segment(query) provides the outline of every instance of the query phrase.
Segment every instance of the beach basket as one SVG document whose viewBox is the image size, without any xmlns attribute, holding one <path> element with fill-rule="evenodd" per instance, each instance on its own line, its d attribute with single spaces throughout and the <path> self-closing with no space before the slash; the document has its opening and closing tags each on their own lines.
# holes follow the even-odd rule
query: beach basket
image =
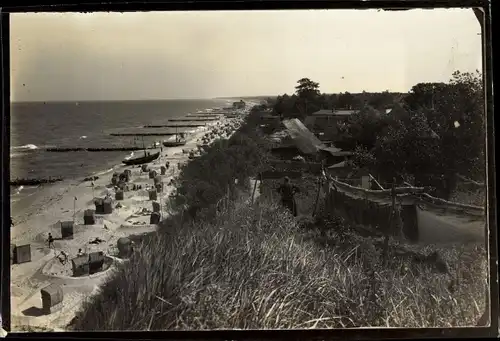
<svg viewBox="0 0 500 341">
<path fill-rule="evenodd" d="M 107 198 L 103 200 L 103 214 L 111 214 L 113 211 L 112 203 L 112 199 L 111 198 Z"/>
<path fill-rule="evenodd" d="M 41 289 L 42 309 L 45 314 L 50 314 L 62 306 L 63 299 L 64 297 L 62 287 L 54 283 L 53 283 Z"/>
<path fill-rule="evenodd" d="M 119 181 L 122 182 L 127 182 L 129 181 L 129 177 L 127 173 L 121 173 L 119 176 Z"/>
<path fill-rule="evenodd" d="M 160 212 L 160 204 L 158 202 L 154 201 L 153 203 L 152 201 L 153 212 Z"/>
<path fill-rule="evenodd" d="M 161 166 L 160 171 L 161 169 L 161 175 L 165 175 L 166 173 L 166 167 L 165 166 Z"/>
<path fill-rule="evenodd" d="M 128 184 L 126 183 L 122 183 L 124 182 L 120 183 L 119 182 L 118 187 L 119 189 L 124 192 L 129 191 L 129 187 L 130 188 Z"/>
<path fill-rule="evenodd" d="M 141 166 L 142 173 L 143 172 L 147 172 L 148 171 L 148 167 L 147 164 L 145 164 Z"/>
<path fill-rule="evenodd" d="M 117 246 L 119 253 L 119 257 L 127 257 L 130 255 L 131 251 L 131 241 L 129 238 L 123 237 L 121 238 L 119 238 L 117 242 Z"/>
<path fill-rule="evenodd" d="M 97 214 L 104 214 L 104 200 L 100 198 L 96 198 L 94 199 L 95 209 L 96 207 L 95 212 Z"/>
<path fill-rule="evenodd" d="M 91 209 L 88 209 L 84 211 L 84 225 L 94 225 L 95 223 L 95 211 Z"/>
<path fill-rule="evenodd" d="M 150 190 L 149 193 L 149 200 L 157 200 L 157 191 L 155 190 Z"/>
<path fill-rule="evenodd" d="M 89 261 L 88 259 L 89 265 L 89 273 L 92 274 L 102 271 L 104 263 L 104 253 L 101 251 L 97 252 L 93 252 L 89 254 Z"/>
<path fill-rule="evenodd" d="M 118 172 L 114 172 L 113 175 L 113 177 L 118 177 L 119 175 L 119 173 Z"/>
<path fill-rule="evenodd" d="M 73 276 L 76 277 L 87 275 L 89 274 L 89 257 L 84 255 L 72 259 L 72 262 Z"/>
<path fill-rule="evenodd" d="M 149 177 L 150 179 L 154 179 L 156 177 L 157 173 L 155 170 L 150 170 L 149 173 Z"/>
<path fill-rule="evenodd" d="M 155 187 L 158 183 L 159 185 L 162 181 L 162 177 L 159 175 L 158 175 L 154 177 L 154 181 Z"/>
<path fill-rule="evenodd" d="M 111 182 L 113 185 L 117 185 L 118 183 L 118 178 L 117 176 L 113 176 L 111 180 Z"/>
<path fill-rule="evenodd" d="M 156 192 L 161 193 L 163 190 L 163 183 L 160 183 L 155 185 Z"/>
<path fill-rule="evenodd" d="M 129 179 L 131 177 L 132 173 L 133 172 L 129 169 L 124 170 L 124 173 L 126 173 Z"/>
<path fill-rule="evenodd" d="M 74 229 L 74 222 L 72 221 L 67 221 L 63 222 L 60 222 L 61 235 L 62 239 L 73 239 Z"/>
<path fill-rule="evenodd" d="M 118 200 L 124 200 L 124 194 L 123 190 L 120 190 L 116 192 L 115 195 L 115 199 Z"/>
<path fill-rule="evenodd" d="M 161 216 L 159 212 L 153 212 L 152 214 L 151 212 L 150 220 L 150 224 L 159 224 L 160 222 L 160 220 Z"/>
</svg>

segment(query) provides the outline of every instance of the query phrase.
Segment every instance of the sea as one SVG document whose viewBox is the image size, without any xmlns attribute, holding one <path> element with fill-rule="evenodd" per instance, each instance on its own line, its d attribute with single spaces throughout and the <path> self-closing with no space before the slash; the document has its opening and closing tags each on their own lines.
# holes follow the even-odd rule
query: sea
<svg viewBox="0 0 500 341">
<path fill-rule="evenodd" d="M 147 136 L 143 137 L 125 136 L 111 136 L 110 133 L 125 129 L 147 125 L 157 125 L 166 124 L 169 119 L 184 117 L 187 113 L 209 112 L 217 108 L 229 107 L 234 100 L 226 99 L 217 99 L 211 100 L 201 99 L 196 100 L 132 101 L 94 102 L 57 102 L 11 103 L 10 139 L 10 179 L 25 178 L 56 178 L 61 177 L 66 180 L 82 178 L 104 172 L 120 163 L 125 158 L 131 156 L 131 152 L 91 152 L 83 151 L 61 152 L 47 152 L 46 148 L 59 147 L 92 147 L 135 146 L 142 147 L 143 143 L 148 146 L 167 138 L 167 136 Z M 11 186 L 11 203 L 38 192 L 41 186 Z"/>
</svg>

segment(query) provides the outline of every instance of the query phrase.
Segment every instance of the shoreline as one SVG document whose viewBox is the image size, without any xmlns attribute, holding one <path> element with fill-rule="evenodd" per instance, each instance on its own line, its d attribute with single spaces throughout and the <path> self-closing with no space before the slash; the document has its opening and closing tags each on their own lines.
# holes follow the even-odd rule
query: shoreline
<svg viewBox="0 0 500 341">
<path fill-rule="evenodd" d="M 43 273 L 42 269 L 51 268 L 48 264 L 56 259 L 54 250 L 49 250 L 45 242 L 46 237 L 50 231 L 56 237 L 55 248 L 59 251 L 64 249 L 71 258 L 76 255 L 79 246 L 86 245 L 84 249 L 96 247 L 87 245 L 90 238 L 98 237 L 107 241 L 95 250 L 104 248 L 105 255 L 111 255 L 110 246 L 115 245 L 118 238 L 127 236 L 155 232 L 157 227 L 149 225 L 149 215 L 140 215 L 137 211 L 146 210 L 151 211 L 151 203 L 145 190 L 125 192 L 126 198 L 121 203 L 123 208 L 114 209 L 112 214 L 105 216 L 96 215 L 96 225 L 83 225 L 83 212 L 87 209 L 94 209 L 93 197 L 103 197 L 106 192 L 114 195 L 114 190 L 108 187 L 112 174 L 129 168 L 132 172 L 130 183 L 140 184 L 144 187 L 151 185 L 153 181 L 136 166 L 127 166 L 123 164 L 117 164 L 109 169 L 94 172 L 91 176 L 100 176 L 95 182 L 94 190 L 90 185 L 90 181 L 83 181 L 84 177 L 64 180 L 59 183 L 47 186 L 30 200 L 34 202 L 26 209 L 19 212 L 11 212 L 12 217 L 19 216 L 15 226 L 11 228 L 11 243 L 16 245 L 31 244 L 32 262 L 11 266 L 11 284 L 12 330 L 18 330 L 23 326 L 50 326 L 50 328 L 65 328 L 84 299 L 97 289 L 106 276 L 100 276 L 96 279 L 85 277 L 78 281 L 63 280 L 62 276 L 55 279 Z M 158 159 L 148 164 L 148 168 L 153 169 L 160 173 L 160 167 L 168 160 L 171 166 L 163 177 L 164 191 L 158 194 L 163 220 L 168 213 L 164 204 L 174 188 L 167 184 L 179 175 L 179 165 L 190 161 L 186 150 L 192 150 L 199 156 L 198 147 L 203 136 L 217 127 L 240 121 L 242 117 L 235 119 L 222 116 L 216 121 L 210 122 L 206 126 L 195 129 L 188 135 L 186 145 L 178 147 L 162 147 L 163 151 Z M 64 307 L 59 312 L 48 315 L 31 316 L 26 312 L 31 307 L 41 307 L 40 289 L 53 282 L 61 283 L 64 293 Z M 75 221 L 74 240 L 66 241 L 56 240 L 59 232 L 57 221 L 72 221 L 74 216 Z M 113 199 L 113 208 L 118 203 Z M 210 145 L 218 136 L 209 141 Z M 78 285 L 69 282 L 78 282 Z"/>
<path fill-rule="evenodd" d="M 42 184 L 35 186 L 23 186 L 17 197 L 10 201 L 10 214 L 15 226 L 10 226 L 11 232 L 23 223 L 26 222 L 27 218 L 39 212 L 43 207 L 55 201 L 56 202 L 60 199 L 59 197 L 65 193 L 66 189 L 84 182 L 85 178 L 98 176 L 99 177 L 108 175 L 125 165 L 121 161 L 134 156 L 134 151 L 128 153 L 124 153 L 121 157 L 111 161 L 106 169 L 98 168 L 89 174 L 65 178 L 58 182 L 52 183 Z M 217 121 L 209 122 L 203 127 L 197 127 L 186 132 L 188 137 L 210 128 L 222 118 L 221 116 Z M 203 111 L 196 114 L 209 113 L 216 114 L 217 108 L 208 108 Z M 164 140 L 170 140 L 175 136 L 170 136 L 164 139 L 161 139 L 160 144 Z M 148 149 L 152 152 L 160 151 L 160 147 L 153 149 Z M 22 186 L 9 185 L 10 189 L 18 188 Z M 29 194 L 21 194 L 22 190 L 29 191 Z M 163 147 L 164 150 L 169 147 Z M 11 192 L 11 197 L 14 195 Z"/>
</svg>

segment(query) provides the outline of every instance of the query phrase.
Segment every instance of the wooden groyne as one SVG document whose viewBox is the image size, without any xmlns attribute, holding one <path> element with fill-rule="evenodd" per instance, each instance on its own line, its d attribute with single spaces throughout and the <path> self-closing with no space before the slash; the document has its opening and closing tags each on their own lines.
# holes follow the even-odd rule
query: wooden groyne
<svg viewBox="0 0 500 341">
<path fill-rule="evenodd" d="M 148 132 L 150 133 L 144 132 L 123 132 L 121 133 L 111 133 L 108 135 L 113 136 L 172 136 L 176 135 L 175 133 L 171 132 Z"/>
<path fill-rule="evenodd" d="M 42 178 L 24 178 L 18 179 L 20 178 L 10 181 L 9 184 L 11 186 L 35 186 L 43 184 L 53 183 L 63 181 L 63 178 L 58 177 L 60 178 L 50 178 L 46 179 Z"/>
<path fill-rule="evenodd" d="M 198 117 L 194 118 L 190 118 L 186 119 L 186 118 L 173 119 L 169 119 L 169 122 L 208 122 L 218 120 L 218 117 L 209 118 L 205 117 Z"/>
<path fill-rule="evenodd" d="M 210 118 L 217 118 L 221 116 L 222 116 L 222 114 L 216 113 L 212 114 L 200 113 L 196 113 L 192 114 L 189 114 L 185 116 L 189 117 Z"/>
<path fill-rule="evenodd" d="M 49 152 L 72 152 L 76 151 L 99 152 L 122 151 L 136 151 L 146 149 L 155 149 L 157 148 L 147 147 L 146 148 L 140 147 L 135 146 L 133 147 L 98 147 L 94 148 L 90 147 L 91 148 L 81 147 L 67 147 L 47 148 L 46 151 Z"/>
<path fill-rule="evenodd" d="M 206 126 L 206 123 L 194 123 L 192 124 L 168 124 L 163 126 L 163 127 L 170 128 L 191 128 L 202 127 Z"/>
</svg>

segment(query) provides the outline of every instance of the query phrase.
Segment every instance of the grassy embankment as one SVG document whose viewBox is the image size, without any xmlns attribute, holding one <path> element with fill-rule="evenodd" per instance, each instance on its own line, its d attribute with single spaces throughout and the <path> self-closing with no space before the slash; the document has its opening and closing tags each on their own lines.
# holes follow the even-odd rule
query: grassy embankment
<svg viewBox="0 0 500 341">
<path fill-rule="evenodd" d="M 77 330 L 164 330 L 253 328 L 319 328 L 369 326 L 416 327 L 474 325 L 484 309 L 485 268 L 484 251 L 480 245 L 453 245 L 445 247 L 418 247 L 391 241 L 391 257 L 388 265 L 381 265 L 380 239 L 359 236 L 341 217 L 328 215 L 321 206 L 315 219 L 295 219 L 267 196 L 264 183 L 264 194 L 256 205 L 249 205 L 250 191 L 246 190 L 243 180 L 265 166 L 266 155 L 262 138 L 255 131 L 256 123 L 251 117 L 240 131 L 229 140 L 217 143 L 204 155 L 188 164 L 182 171 L 177 197 L 171 204 L 173 214 L 163 225 L 159 233 L 146 238 L 131 259 L 102 289 L 100 293 L 85 304 L 73 327 Z M 299 206 L 303 214 L 311 211 L 316 199 L 316 179 L 310 175 L 296 183 L 302 190 L 299 199 Z M 433 263 L 418 260 L 436 250 L 448 265 L 449 273 L 440 273 Z M 240 178 L 239 185 L 230 180 Z M 230 200 L 222 200 L 230 192 Z"/>
</svg>

